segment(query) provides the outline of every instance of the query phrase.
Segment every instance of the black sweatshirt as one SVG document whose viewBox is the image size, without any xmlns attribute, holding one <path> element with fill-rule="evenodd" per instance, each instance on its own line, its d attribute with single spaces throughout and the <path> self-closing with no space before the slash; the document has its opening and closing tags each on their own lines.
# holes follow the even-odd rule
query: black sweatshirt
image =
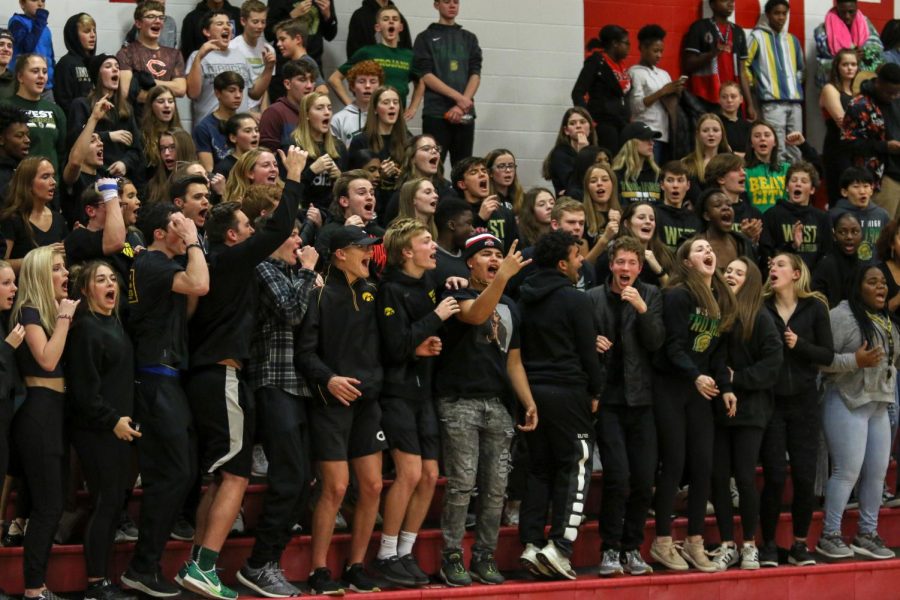
<svg viewBox="0 0 900 600">
<path fill-rule="evenodd" d="M 681 243 L 695 234 L 702 228 L 701 220 L 693 211 L 683 207 L 679 208 L 664 204 L 656 204 L 655 208 L 656 218 L 656 233 L 660 240 L 671 250 L 675 252 Z"/>
<path fill-rule="evenodd" d="M 68 384 L 66 388 L 71 407 L 70 414 L 77 428 L 112 431 L 119 419 L 133 414 L 134 377 L 134 356 L 132 344 L 117 317 L 84 311 L 75 318 L 66 340 L 65 357 L 65 375 Z"/>
<path fill-rule="evenodd" d="M 780 200 L 763 215 L 763 228 L 760 240 L 760 264 L 764 265 L 779 252 L 785 251 L 799 255 L 812 272 L 825 255 L 831 251 L 833 238 L 831 230 L 831 222 L 826 212 L 811 205 L 801 205 L 788 200 Z M 793 246 L 793 226 L 798 220 L 803 224 L 803 242 L 798 250 Z"/>
<path fill-rule="evenodd" d="M 126 166 L 127 177 L 139 184 L 144 183 L 146 159 L 142 143 L 142 134 L 138 126 L 133 113 L 128 118 L 121 118 L 115 110 L 111 110 L 106 116 L 97 122 L 95 129 L 104 145 L 104 165 L 108 166 L 117 161 L 122 161 Z M 75 141 L 80 134 L 84 123 L 88 120 L 92 109 L 87 98 L 78 98 L 73 101 L 68 114 L 70 127 L 67 138 L 70 147 L 74 145 Z M 110 132 L 124 130 L 132 134 L 132 144 L 128 145 L 113 141 L 110 136 Z"/>
<path fill-rule="evenodd" d="M 191 366 L 213 365 L 227 358 L 245 362 L 250 358 L 250 338 L 255 326 L 256 305 L 258 298 L 258 286 L 254 285 L 256 266 L 277 249 L 291 234 L 299 205 L 303 196 L 302 184 L 287 180 L 282 198 L 265 227 L 243 242 L 230 246 L 219 243 L 211 245 L 208 257 L 210 286 L 208 294 L 200 298 L 196 311 L 190 321 Z"/>
<path fill-rule="evenodd" d="M 783 340 L 783 333 L 789 327 L 799 337 L 793 349 L 783 344 L 784 360 L 773 389 L 776 396 L 786 396 L 803 394 L 816 389 L 816 379 L 819 367 L 830 365 L 833 359 L 833 340 L 828 309 L 822 302 L 814 297 L 800 298 L 794 311 L 786 324 L 781 318 L 775 306 L 774 297 L 769 297 L 763 302 Z"/>
<path fill-rule="evenodd" d="M 382 361 L 384 368 L 383 395 L 417 401 L 429 401 L 431 394 L 431 382 L 434 360 L 427 357 L 416 357 L 415 349 L 429 337 L 436 335 L 444 323 L 434 311 L 436 303 L 435 280 L 432 273 L 425 273 L 420 279 L 415 279 L 396 267 L 387 267 L 378 288 L 377 307 L 378 324 L 381 337 Z"/>
<path fill-rule="evenodd" d="M 92 91 L 93 86 L 88 73 L 86 62 L 94 55 L 94 51 L 88 52 L 81 44 L 78 33 L 78 21 L 85 13 L 80 12 L 69 17 L 64 26 L 63 35 L 65 46 L 68 51 L 56 64 L 54 68 L 53 94 L 55 103 L 65 111 L 69 122 L 73 122 L 70 116 L 71 104 L 77 98 L 86 96 Z M 79 129 L 83 125 L 83 121 L 77 121 Z"/>
<path fill-rule="evenodd" d="M 5 341 L 8 331 L 7 325 L 9 321 L 8 317 L 8 313 L 4 312 L 0 314 L 0 402 L 12 402 L 17 388 L 21 386 L 21 383 L 15 354 L 16 350 Z"/>
<path fill-rule="evenodd" d="M 870 261 L 861 261 L 857 255 L 849 256 L 839 249 L 835 247 L 831 253 L 827 254 L 818 264 L 816 269 L 812 276 L 812 289 L 825 295 L 828 301 L 829 308 L 834 308 L 843 300 L 848 299 L 852 276 L 855 270 L 859 265 Z"/>
<path fill-rule="evenodd" d="M 306 379 L 315 398 L 327 404 L 340 402 L 327 391 L 328 381 L 334 376 L 354 377 L 361 382 L 355 386 L 362 392 L 362 399 L 376 400 L 380 394 L 383 378 L 383 371 L 380 359 L 380 342 L 377 318 L 376 287 L 364 279 L 357 279 L 351 286 L 343 272 L 332 266 L 325 280 L 325 284 L 314 297 L 316 303 L 309 305 L 295 347 L 295 365 Z"/>
<path fill-rule="evenodd" d="M 349 59 L 356 51 L 365 46 L 377 44 L 374 28 L 376 21 L 377 12 L 381 7 L 377 0 L 363 0 L 362 5 L 353 12 L 348 25 L 346 48 L 346 55 Z M 411 29 L 404 15 L 400 14 L 403 28 L 399 35 L 398 47 L 412 49 Z M 387 6 L 395 6 L 394 2 L 388 0 Z"/>
<path fill-rule="evenodd" d="M 728 336 L 727 348 L 728 352 L 727 364 L 734 371 L 732 381 L 737 400 L 737 414 L 733 417 L 728 416 L 723 402 L 719 399 L 713 401 L 714 413 L 717 425 L 766 428 L 773 410 L 773 401 L 772 390 L 783 361 L 781 335 L 770 315 L 764 308 L 757 313 L 751 338 L 745 342 L 743 335 L 743 328 L 741 322 L 736 322 L 734 329 Z"/>
<path fill-rule="evenodd" d="M 592 317 L 592 303 L 585 294 L 576 290 L 570 280 L 556 269 L 540 268 L 521 285 L 519 306 L 522 318 L 521 333 L 522 359 L 530 384 L 582 390 L 597 399 L 603 393 L 605 377 L 596 349 L 596 333 Z"/>
<path fill-rule="evenodd" d="M 508 252 L 512 242 L 519 239 L 516 217 L 513 211 L 500 204 L 496 210 L 491 214 L 487 220 L 483 220 L 479 215 L 479 211 L 483 201 L 479 201 L 469 204 L 473 214 L 473 226 L 476 228 L 484 228 L 490 233 L 502 241 L 504 246 L 503 253 Z M 460 198 L 468 202 L 461 193 Z"/>
<path fill-rule="evenodd" d="M 614 72 L 604 59 L 600 52 L 593 52 L 585 61 L 571 92 L 573 105 L 583 107 L 587 109 L 595 122 L 604 122 L 620 130 L 629 122 L 630 112 L 626 97 Z"/>
<path fill-rule="evenodd" d="M 663 375 L 688 380 L 692 386 L 699 375 L 707 375 L 714 378 L 721 393 L 733 391 L 726 365 L 726 351 L 723 342 L 719 319 L 704 315 L 686 288 L 674 287 L 663 291 L 663 316 L 666 334 L 666 340 L 662 350 L 654 356 L 654 365 Z"/>
<path fill-rule="evenodd" d="M 549 172 L 555 194 L 558 196 L 564 191 L 569 196 L 569 182 L 576 167 L 576 159 L 578 154 L 574 148 L 567 143 L 557 145 L 551 150 L 549 161 Z M 583 193 L 583 189 L 580 196 L 575 199 L 581 200 Z M 583 183 L 579 186 L 579 190 L 583 188 Z"/>
</svg>

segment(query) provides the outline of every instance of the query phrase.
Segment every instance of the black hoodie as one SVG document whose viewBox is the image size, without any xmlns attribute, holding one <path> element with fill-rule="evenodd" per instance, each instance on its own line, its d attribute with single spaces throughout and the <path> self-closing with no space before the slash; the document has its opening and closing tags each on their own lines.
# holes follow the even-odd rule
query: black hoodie
<svg viewBox="0 0 900 600">
<path fill-rule="evenodd" d="M 787 323 L 783 321 L 775 306 L 774 297 L 769 297 L 763 302 L 782 338 L 787 326 L 799 337 L 793 349 L 783 344 L 783 362 L 774 383 L 773 391 L 779 396 L 790 396 L 804 394 L 815 389 L 819 366 L 830 365 L 833 359 L 833 339 L 828 308 L 818 299 L 814 297 L 800 298 Z"/>
<path fill-rule="evenodd" d="M 521 334 L 522 360 L 531 386 L 537 385 L 576 389 L 596 398 L 602 394 L 605 383 L 605 376 L 596 349 L 596 333 L 592 317 L 593 308 L 590 299 L 584 294 L 576 290 L 571 281 L 560 271 L 550 268 L 540 268 L 521 285 L 519 306 L 522 317 Z"/>
<path fill-rule="evenodd" d="M 760 240 L 760 264 L 764 265 L 779 252 L 784 251 L 799 254 L 812 272 L 832 247 L 831 223 L 827 213 L 811 205 L 801 205 L 786 199 L 779 201 L 763 215 L 763 228 Z M 798 250 L 793 246 L 793 226 L 798 220 L 803 224 L 803 242 Z"/>
<path fill-rule="evenodd" d="M 675 252 L 681 243 L 701 230 L 702 226 L 700 218 L 691 210 L 683 207 L 679 208 L 664 204 L 657 204 L 655 207 L 657 236 L 669 249 Z"/>
<path fill-rule="evenodd" d="M 374 28 L 377 14 L 381 6 L 377 0 L 363 0 L 361 6 L 353 12 L 349 22 L 346 46 L 346 57 L 352 57 L 355 52 L 364 46 L 377 44 Z M 399 34 L 398 47 L 412 49 L 411 30 L 406 18 L 401 14 L 403 29 Z M 387 6 L 395 6 L 393 1 L 388 0 Z"/>
<path fill-rule="evenodd" d="M 64 41 L 68 53 L 62 57 L 56 65 L 54 73 L 54 102 L 62 108 L 68 116 L 73 99 L 88 95 L 93 88 L 87 69 L 86 62 L 96 51 L 88 51 L 83 48 L 79 39 L 78 28 L 78 20 L 87 13 L 77 13 L 67 20 L 63 31 Z"/>
<path fill-rule="evenodd" d="M 861 261 L 857 255 L 849 256 L 840 250 L 836 248 L 819 262 L 815 271 L 812 276 L 812 289 L 823 294 L 828 300 L 829 308 L 834 308 L 843 300 L 848 299 L 852 276 L 856 268 L 861 264 L 865 264 L 871 261 Z"/>
<path fill-rule="evenodd" d="M 387 267 L 378 288 L 377 313 L 382 349 L 382 362 L 384 369 L 383 395 L 415 401 L 429 401 L 431 394 L 431 381 L 434 359 L 425 357 L 416 357 L 415 349 L 429 337 L 437 334 L 444 322 L 434 311 L 436 303 L 435 278 L 430 272 L 417 279 L 410 276 L 401 269 L 394 267 Z"/>
</svg>

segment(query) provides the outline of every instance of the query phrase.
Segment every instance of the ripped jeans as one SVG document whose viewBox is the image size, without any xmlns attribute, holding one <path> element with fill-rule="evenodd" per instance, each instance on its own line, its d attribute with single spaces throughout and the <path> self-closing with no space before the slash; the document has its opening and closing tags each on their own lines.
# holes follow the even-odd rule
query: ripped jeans
<svg viewBox="0 0 900 600">
<path fill-rule="evenodd" d="M 473 492 L 477 484 L 479 498 L 473 557 L 495 552 L 509 473 L 511 466 L 511 443 L 514 432 L 514 422 L 501 398 L 478 398 L 440 397 L 438 401 L 438 412 L 441 424 L 443 457 L 447 480 L 441 522 L 445 552 L 461 550 L 467 512 Z"/>
</svg>

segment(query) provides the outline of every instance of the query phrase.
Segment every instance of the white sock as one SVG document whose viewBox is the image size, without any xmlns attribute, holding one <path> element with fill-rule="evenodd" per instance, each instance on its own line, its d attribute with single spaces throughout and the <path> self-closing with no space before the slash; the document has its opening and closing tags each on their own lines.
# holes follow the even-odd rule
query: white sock
<svg viewBox="0 0 900 600">
<path fill-rule="evenodd" d="M 397 555 L 401 557 L 411 554 L 413 546 L 417 538 L 417 533 L 406 532 L 401 530 L 399 536 L 399 543 L 397 546 Z"/>
<path fill-rule="evenodd" d="M 397 555 L 397 547 L 398 537 L 382 534 L 380 546 L 376 557 L 380 560 L 385 559 Z"/>
</svg>

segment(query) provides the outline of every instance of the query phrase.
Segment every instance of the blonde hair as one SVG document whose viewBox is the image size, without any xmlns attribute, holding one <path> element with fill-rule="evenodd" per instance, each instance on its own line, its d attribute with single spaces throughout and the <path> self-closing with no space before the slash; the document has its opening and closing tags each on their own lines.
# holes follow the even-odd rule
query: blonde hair
<svg viewBox="0 0 900 600">
<path fill-rule="evenodd" d="M 588 185 L 593 172 L 598 169 L 604 171 L 609 175 L 611 182 L 611 190 L 609 199 L 607 205 L 607 210 L 622 210 L 618 198 L 618 180 L 612 166 L 607 163 L 596 163 L 589 167 L 586 172 L 583 183 L 584 195 L 585 230 L 592 236 L 596 236 L 602 234 L 604 227 L 606 226 L 607 220 L 605 216 L 601 214 L 594 204 Z"/>
<path fill-rule="evenodd" d="M 812 290 L 811 281 L 812 277 L 809 269 L 803 260 L 796 254 L 789 252 L 778 252 L 772 258 L 773 261 L 780 256 L 785 256 L 791 264 L 791 270 L 800 271 L 800 276 L 797 280 L 793 282 L 793 291 L 798 299 L 802 299 L 811 297 L 816 299 L 823 303 L 827 308 L 829 305 L 826 296 L 820 292 Z M 774 296 L 775 292 L 771 285 L 771 279 L 767 277 L 762 292 L 763 297 L 767 299 Z"/>
<path fill-rule="evenodd" d="M 396 267 L 402 267 L 404 260 L 403 251 L 411 246 L 412 239 L 418 235 L 425 233 L 431 233 L 426 225 L 416 218 L 398 218 L 389 226 L 384 235 L 383 241 L 385 250 L 387 255 L 387 261 L 388 265 Z"/>
<path fill-rule="evenodd" d="M 54 289 L 52 277 L 54 257 L 59 256 L 64 257 L 64 252 L 53 246 L 43 246 L 32 250 L 24 257 L 19 274 L 18 289 L 15 302 L 10 315 L 10 328 L 14 327 L 19 322 L 23 307 L 33 308 L 38 311 L 42 327 L 48 336 L 52 335 L 55 327 L 58 310 Z"/>
<path fill-rule="evenodd" d="M 421 177 L 406 182 L 400 187 L 398 216 L 395 220 L 394 223 L 404 219 L 418 219 L 415 208 L 415 196 L 422 184 L 426 182 L 431 182 L 431 178 Z M 437 231 L 434 219 L 434 215 L 430 215 L 426 221 L 421 221 L 426 227 L 434 239 L 437 239 Z"/>
<path fill-rule="evenodd" d="M 619 152 L 614 158 L 612 162 L 612 168 L 617 171 L 624 168 L 623 179 L 626 181 L 636 181 L 644 167 L 645 163 L 649 164 L 654 172 L 656 178 L 658 178 L 660 170 L 652 156 L 645 157 L 640 154 L 637 149 L 638 139 L 629 139 L 622 147 Z"/>
<path fill-rule="evenodd" d="M 309 124 L 309 112 L 317 100 L 323 97 L 328 98 L 327 94 L 315 91 L 305 96 L 301 104 L 297 126 L 291 135 L 293 142 L 302 149 L 308 151 L 310 162 L 319 157 L 319 146 L 312 136 Z M 334 159 L 339 159 L 340 155 L 335 139 L 329 126 L 324 135 L 323 141 L 325 153 Z"/>
<path fill-rule="evenodd" d="M 263 153 L 272 153 L 264 149 L 253 149 L 244 153 L 237 161 L 229 173 L 223 197 L 223 201 L 227 201 L 242 202 L 244 196 L 252 183 L 250 180 L 250 174 L 256 163 Z M 282 180 L 278 178 L 275 183 L 279 188 L 283 188 L 284 184 Z"/>
<path fill-rule="evenodd" d="M 703 145 L 700 139 L 700 129 L 704 122 L 710 120 L 716 121 L 719 125 L 721 133 L 721 140 L 717 149 L 717 154 L 728 153 L 733 152 L 727 140 L 724 124 L 720 117 L 713 113 L 705 113 L 698 118 L 695 134 L 694 150 L 688 155 L 681 159 L 682 164 L 688 169 L 690 175 L 697 178 L 702 183 L 705 179 L 705 169 Z"/>
</svg>

